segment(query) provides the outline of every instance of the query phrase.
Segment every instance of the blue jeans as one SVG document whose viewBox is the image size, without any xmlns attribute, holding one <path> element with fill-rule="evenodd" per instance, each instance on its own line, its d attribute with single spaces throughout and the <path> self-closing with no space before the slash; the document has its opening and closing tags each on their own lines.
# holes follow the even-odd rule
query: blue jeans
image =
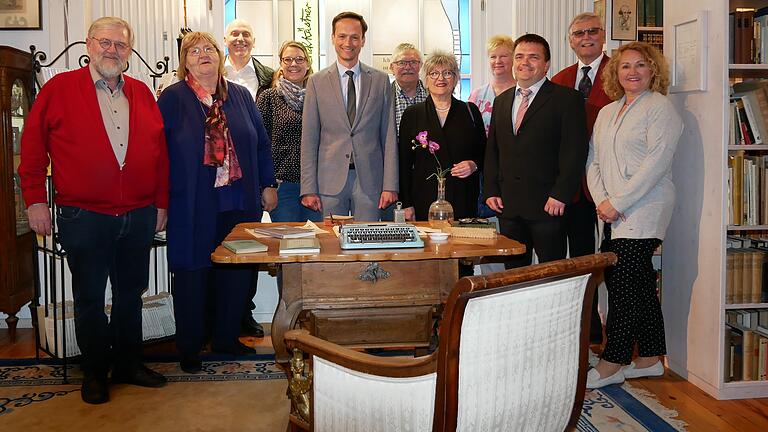
<svg viewBox="0 0 768 432">
<path fill-rule="evenodd" d="M 277 190 L 278 196 L 278 206 L 270 212 L 270 217 L 273 222 L 304 222 L 307 220 L 318 222 L 323 220 L 322 214 L 305 207 L 301 204 L 300 193 L 300 183 L 281 182 Z"/>
<path fill-rule="evenodd" d="M 86 374 L 107 375 L 110 363 L 110 351 L 116 367 L 129 367 L 140 361 L 142 338 L 142 308 L 141 293 L 148 287 L 149 271 L 149 256 L 156 225 L 157 209 L 153 206 L 139 208 L 117 216 L 101 214 L 76 207 L 62 206 L 57 208 L 57 223 L 59 230 L 59 239 L 65 251 L 69 268 L 72 274 L 76 338 L 82 354 L 82 369 Z M 108 324 L 104 308 L 107 277 L 111 282 L 112 300 L 111 318 Z"/>
</svg>

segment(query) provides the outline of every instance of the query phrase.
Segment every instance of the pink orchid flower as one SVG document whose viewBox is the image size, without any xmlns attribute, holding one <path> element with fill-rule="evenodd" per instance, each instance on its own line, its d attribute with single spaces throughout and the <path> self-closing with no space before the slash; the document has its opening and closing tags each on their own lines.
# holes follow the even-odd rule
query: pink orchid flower
<svg viewBox="0 0 768 432">
<path fill-rule="evenodd" d="M 428 133 L 427 131 L 423 131 L 419 133 L 418 133 L 416 137 L 416 140 L 423 146 L 427 144 L 427 139 L 428 141 L 427 135 L 428 137 Z"/>
<path fill-rule="evenodd" d="M 440 145 L 437 143 L 433 141 L 429 141 L 428 144 L 428 149 L 430 153 L 434 154 L 435 152 L 436 151 L 440 149 Z"/>
</svg>

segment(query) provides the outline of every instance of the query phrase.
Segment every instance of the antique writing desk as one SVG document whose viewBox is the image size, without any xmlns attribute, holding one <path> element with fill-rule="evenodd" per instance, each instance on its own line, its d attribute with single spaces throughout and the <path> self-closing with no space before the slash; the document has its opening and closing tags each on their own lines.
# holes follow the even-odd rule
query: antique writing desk
<svg viewBox="0 0 768 432">
<path fill-rule="evenodd" d="M 330 231 L 330 227 L 322 227 L 329 229 L 327 233 L 317 235 L 321 245 L 321 253 L 313 255 L 279 255 L 279 239 L 261 237 L 257 240 L 269 246 L 267 253 L 235 254 L 220 245 L 211 256 L 215 263 L 239 264 L 280 264 L 282 268 L 282 283 L 278 285 L 280 296 L 272 324 L 271 336 L 277 362 L 287 363 L 290 357 L 284 345 L 283 335 L 299 321 L 316 336 L 346 346 L 359 347 L 428 346 L 436 316 L 458 278 L 458 259 L 463 258 L 523 254 L 526 248 L 521 243 L 499 235 L 495 240 L 452 238 L 443 242 L 433 242 L 425 237 L 425 248 L 400 249 L 341 250 L 338 238 Z M 243 229 L 268 224 L 246 223 L 236 226 L 226 239 L 252 239 Z"/>
</svg>

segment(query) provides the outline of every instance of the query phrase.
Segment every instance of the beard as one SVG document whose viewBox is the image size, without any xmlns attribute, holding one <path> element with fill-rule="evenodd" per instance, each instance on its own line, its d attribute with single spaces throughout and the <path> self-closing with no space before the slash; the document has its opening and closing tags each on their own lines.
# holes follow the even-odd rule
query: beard
<svg viewBox="0 0 768 432">
<path fill-rule="evenodd" d="M 117 59 L 106 57 L 102 55 L 92 59 L 92 63 L 97 72 L 104 78 L 109 79 L 113 79 L 119 77 L 123 71 L 127 66 L 127 61 L 117 58 Z"/>
</svg>

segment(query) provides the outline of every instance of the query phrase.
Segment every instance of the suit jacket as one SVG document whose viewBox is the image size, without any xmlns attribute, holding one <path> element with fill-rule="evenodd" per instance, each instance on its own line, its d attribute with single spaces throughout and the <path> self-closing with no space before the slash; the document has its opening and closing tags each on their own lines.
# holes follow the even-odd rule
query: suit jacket
<svg viewBox="0 0 768 432">
<path fill-rule="evenodd" d="M 601 109 L 613 101 L 605 94 L 602 84 L 602 74 L 605 66 L 611 58 L 606 55 L 604 55 L 597 71 L 595 80 L 585 106 L 586 112 L 588 137 L 592 135 L 594 124 L 598 114 Z M 577 76 L 579 77 L 578 62 L 562 70 L 552 78 L 552 82 L 570 88 L 575 88 Z"/>
<path fill-rule="evenodd" d="M 613 101 L 604 92 L 602 84 L 602 73 L 606 64 L 611 58 L 604 54 L 595 76 L 595 80 L 585 105 L 587 125 L 588 140 L 592 135 L 594 125 L 598 114 L 601 109 Z M 552 78 L 552 82 L 570 88 L 575 88 L 577 78 L 579 75 L 578 62 L 562 70 Z M 585 176 L 582 180 L 582 187 L 578 190 L 571 202 L 578 202 L 583 195 L 589 202 L 593 201 Z"/>
<path fill-rule="evenodd" d="M 261 63 L 254 57 L 252 57 L 252 63 L 258 79 L 259 83 L 259 87 L 257 91 L 257 96 L 263 91 L 271 87 L 273 77 L 274 73 L 274 70 L 266 66 Z"/>
<path fill-rule="evenodd" d="M 387 75 L 361 63 L 360 87 L 357 91 L 359 100 L 354 124 L 350 126 L 343 99 L 337 64 L 333 64 L 311 76 L 308 81 L 302 120 L 301 159 L 301 195 L 313 194 L 336 195 L 343 189 L 348 175 L 350 154 L 354 151 L 354 161 L 359 182 L 364 192 L 377 201 L 382 190 L 398 192 L 398 158 L 392 94 Z"/>
<path fill-rule="evenodd" d="M 567 204 L 580 185 L 584 173 L 588 148 L 585 111 L 583 99 L 579 91 L 554 84 L 546 79 L 525 114 L 517 134 L 513 133 L 512 110 L 514 99 L 517 95 L 517 87 L 498 95 L 494 102 L 485 158 L 485 175 L 484 179 L 485 197 L 502 197 L 504 208 L 501 216 L 508 218 L 519 216 L 527 219 L 540 220 L 551 218 L 543 209 L 549 196 Z"/>
<path fill-rule="evenodd" d="M 429 205 L 436 199 L 437 182 L 435 178 L 426 179 L 438 169 L 433 155 L 423 148 L 413 149 L 413 140 L 420 131 L 428 131 L 429 139 L 439 144 L 441 148 L 434 153 L 444 170 L 464 160 L 473 160 L 478 166 L 478 171 L 463 179 L 446 174 L 446 200 L 452 204 L 456 218 L 473 217 L 477 215 L 477 203 L 479 192 L 479 180 L 483 162 L 486 142 L 484 123 L 480 112 L 476 105 L 453 98 L 444 125 L 440 125 L 433 100 L 429 96 L 426 101 L 409 107 L 405 111 L 401 120 L 399 141 L 400 173 L 400 191 L 399 198 L 405 208 L 414 206 L 417 220 L 427 220 Z"/>
</svg>

